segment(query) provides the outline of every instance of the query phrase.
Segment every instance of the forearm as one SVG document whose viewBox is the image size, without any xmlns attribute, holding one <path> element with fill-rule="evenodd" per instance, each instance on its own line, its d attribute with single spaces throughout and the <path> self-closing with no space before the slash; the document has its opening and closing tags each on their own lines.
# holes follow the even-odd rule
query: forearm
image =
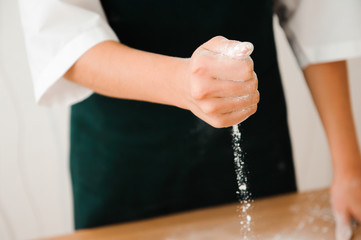
<svg viewBox="0 0 361 240">
<path fill-rule="evenodd" d="M 358 145 L 351 107 L 348 85 L 347 67 L 345 61 L 331 63 L 319 64 L 309 66 L 303 71 L 308 85 L 317 108 L 326 132 L 330 148 L 333 161 L 335 178 L 340 177 L 345 177 L 352 174 L 353 171 L 359 171 L 361 164 L 359 160 L 360 152 Z"/>
<path fill-rule="evenodd" d="M 119 43 L 111 41 L 107 41 L 97 45 L 85 53 L 68 71 L 64 76 L 69 80 L 89 88 L 100 94 L 116 98 L 131 99 L 158 103 L 176 106 L 186 108 L 179 97 L 174 93 L 173 89 L 180 80 L 179 79 L 184 72 L 185 63 L 186 59 L 172 57 L 136 50 Z"/>
<path fill-rule="evenodd" d="M 253 61 L 249 56 L 254 48 L 252 44 L 229 40 L 219 36 L 211 39 L 197 48 L 193 53 L 191 57 L 186 59 L 161 55 L 130 48 L 120 43 L 109 41 L 101 43 L 90 49 L 69 69 L 65 76 L 68 80 L 89 88 L 100 94 L 117 98 L 137 100 L 172 105 L 192 111 L 196 116 L 215 127 L 228 127 L 243 121 L 256 111 L 259 98 L 259 94 L 257 90 L 258 81 L 253 69 Z"/>
</svg>

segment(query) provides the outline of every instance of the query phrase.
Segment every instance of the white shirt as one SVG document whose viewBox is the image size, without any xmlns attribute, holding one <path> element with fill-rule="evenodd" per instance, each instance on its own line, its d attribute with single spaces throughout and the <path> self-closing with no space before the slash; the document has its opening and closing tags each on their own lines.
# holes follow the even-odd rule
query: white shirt
<svg viewBox="0 0 361 240">
<path fill-rule="evenodd" d="M 119 41 L 107 22 L 99 0 L 18 0 L 19 3 L 30 67 L 34 84 L 35 97 L 38 104 L 48 106 L 60 104 L 70 105 L 83 100 L 92 94 L 92 90 L 66 80 L 63 76 L 82 54 L 97 44 L 107 40 Z M 275 11 L 278 15 L 282 26 L 301 67 L 311 64 L 338 60 L 361 56 L 361 0 L 274 0 Z"/>
</svg>

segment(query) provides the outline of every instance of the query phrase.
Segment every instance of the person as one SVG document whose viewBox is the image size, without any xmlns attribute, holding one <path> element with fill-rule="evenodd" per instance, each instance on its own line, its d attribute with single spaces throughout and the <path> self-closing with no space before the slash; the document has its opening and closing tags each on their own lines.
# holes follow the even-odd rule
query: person
<svg viewBox="0 0 361 240">
<path fill-rule="evenodd" d="M 179 3 L 164 1 L 125 1 L 103 0 L 54 1 L 38 0 L 34 7 L 34 2 L 19 0 L 30 64 L 34 81 L 36 101 L 41 105 L 74 104 L 71 109 L 71 150 L 70 159 L 74 201 L 75 227 L 79 229 L 145 218 L 190 209 L 235 201 L 236 178 L 234 174 L 233 155 L 229 126 L 243 122 L 241 126 L 243 144 L 249 175 L 249 190 L 256 197 L 295 191 L 296 187 L 288 129 L 286 107 L 279 73 L 273 33 L 273 13 L 271 0 L 250 1 L 183 1 Z M 356 0 L 316 2 L 309 0 L 298 1 L 282 0 L 274 3 L 285 31 L 298 58 L 327 133 L 334 165 L 334 180 L 331 193 L 334 207 L 346 224 L 351 216 L 361 221 L 360 199 L 361 159 L 353 122 L 348 90 L 345 58 L 361 55 L 361 34 L 358 29 L 360 2 Z M 238 41 L 249 41 L 256 47 L 251 57 L 241 59 L 224 56 L 223 52 L 233 46 L 247 52 L 252 46 Z M 259 90 L 262 99 L 258 104 Z"/>
</svg>

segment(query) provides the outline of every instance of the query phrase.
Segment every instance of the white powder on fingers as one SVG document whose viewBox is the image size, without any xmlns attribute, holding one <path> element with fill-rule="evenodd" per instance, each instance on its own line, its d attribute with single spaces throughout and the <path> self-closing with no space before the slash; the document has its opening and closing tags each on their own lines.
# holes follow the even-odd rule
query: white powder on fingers
<svg viewBox="0 0 361 240">
<path fill-rule="evenodd" d="M 233 45 L 228 44 L 225 46 L 222 52 L 224 55 L 234 58 L 242 58 L 249 57 L 249 55 L 253 52 L 254 48 L 253 44 L 248 42 L 241 42 L 237 44 L 232 46 Z"/>
<path fill-rule="evenodd" d="M 346 217 L 344 217 L 337 213 L 334 213 L 335 220 L 336 226 L 335 232 L 336 238 L 336 240 L 350 240 L 352 236 L 352 230 L 351 223 L 347 221 Z"/>
</svg>

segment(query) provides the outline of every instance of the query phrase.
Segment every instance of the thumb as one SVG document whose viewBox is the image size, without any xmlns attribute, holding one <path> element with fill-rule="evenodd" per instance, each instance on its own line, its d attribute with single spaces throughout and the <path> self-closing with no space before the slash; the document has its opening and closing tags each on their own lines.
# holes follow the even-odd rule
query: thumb
<svg viewBox="0 0 361 240">
<path fill-rule="evenodd" d="M 202 45 L 201 47 L 208 50 L 209 51 L 220 54 L 228 56 L 233 58 L 246 57 L 250 56 L 254 49 L 254 47 L 252 43 L 248 42 L 243 42 L 232 40 L 228 40 L 227 38 L 220 36 L 218 36 L 211 39 Z"/>
<path fill-rule="evenodd" d="M 337 212 L 335 211 L 334 213 L 336 228 L 335 230 L 336 240 L 347 240 L 351 239 L 352 235 L 352 229 L 350 221 L 350 218 L 347 213 L 343 213 Z"/>
</svg>

